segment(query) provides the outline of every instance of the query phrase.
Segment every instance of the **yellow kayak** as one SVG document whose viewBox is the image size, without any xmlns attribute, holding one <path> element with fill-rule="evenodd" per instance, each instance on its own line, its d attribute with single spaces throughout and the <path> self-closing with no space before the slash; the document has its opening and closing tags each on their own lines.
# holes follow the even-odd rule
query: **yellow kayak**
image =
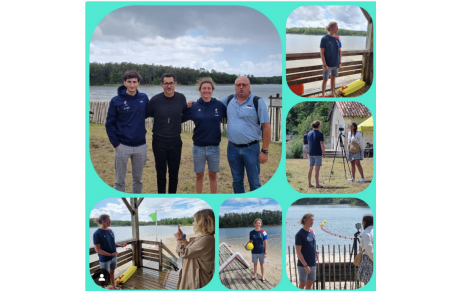
<svg viewBox="0 0 460 291">
<path fill-rule="evenodd" d="M 348 95 L 360 89 L 366 84 L 364 81 L 360 80 L 357 80 L 345 86 L 342 86 L 339 90 L 339 95 L 347 96 Z"/>
</svg>

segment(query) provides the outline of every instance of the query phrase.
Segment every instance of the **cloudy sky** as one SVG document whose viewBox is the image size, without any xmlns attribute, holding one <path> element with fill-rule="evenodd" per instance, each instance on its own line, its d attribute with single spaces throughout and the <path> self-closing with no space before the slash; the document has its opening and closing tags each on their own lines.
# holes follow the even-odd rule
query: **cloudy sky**
<svg viewBox="0 0 460 291">
<path fill-rule="evenodd" d="M 105 17 L 99 24 L 94 31 L 90 45 L 90 61 L 103 63 L 112 62 L 126 62 L 168 65 L 179 67 L 204 68 L 208 70 L 214 69 L 222 72 L 238 74 L 252 74 L 256 76 L 280 76 L 282 72 L 281 57 L 281 46 L 279 34 L 269 19 L 259 12 L 248 7 L 227 6 L 129 6 L 114 11 Z"/>
<path fill-rule="evenodd" d="M 267 198 L 233 198 L 225 201 L 221 206 L 219 212 L 220 217 L 226 213 L 245 213 L 265 210 L 270 210 L 274 211 L 278 210 L 281 211 L 281 207 L 275 200 Z"/>
<path fill-rule="evenodd" d="M 182 198 L 178 199 L 164 198 L 145 198 L 142 202 L 139 208 L 139 221 L 151 221 L 150 214 L 158 210 L 158 219 L 179 217 L 178 218 L 193 216 L 199 210 L 211 208 L 207 203 L 200 199 L 191 198 L 191 199 Z M 105 199 L 96 204 L 92 211 L 91 210 L 90 218 L 96 218 L 101 214 L 109 214 L 112 220 L 131 220 L 131 216 L 124 203 L 120 198 L 114 198 L 110 199 Z"/>
<path fill-rule="evenodd" d="M 302 6 L 293 11 L 288 18 L 286 28 L 297 27 L 325 27 L 329 22 L 334 21 L 338 23 L 340 29 L 367 31 L 367 21 L 362 12 L 358 6 Z"/>
</svg>

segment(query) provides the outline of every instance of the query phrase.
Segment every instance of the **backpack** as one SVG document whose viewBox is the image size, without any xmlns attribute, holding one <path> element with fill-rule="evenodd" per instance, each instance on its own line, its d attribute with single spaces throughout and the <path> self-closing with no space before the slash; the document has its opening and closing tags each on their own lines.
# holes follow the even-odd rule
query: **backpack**
<svg viewBox="0 0 460 291">
<path fill-rule="evenodd" d="M 256 111 L 256 113 L 258 120 L 258 124 L 260 127 L 262 131 L 261 123 L 260 125 L 260 120 L 258 114 L 258 102 L 260 98 L 261 100 L 261 97 L 255 96 L 253 98 L 253 104 Z M 227 107 L 228 105 L 233 98 L 234 98 L 235 94 L 232 94 L 227 100 Z"/>
</svg>

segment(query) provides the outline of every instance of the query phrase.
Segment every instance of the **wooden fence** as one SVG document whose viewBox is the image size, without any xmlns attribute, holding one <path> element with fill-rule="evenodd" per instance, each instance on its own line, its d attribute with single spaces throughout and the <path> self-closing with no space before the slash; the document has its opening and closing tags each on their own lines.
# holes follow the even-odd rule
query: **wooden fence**
<svg viewBox="0 0 460 291">
<path fill-rule="evenodd" d="M 319 257 L 316 268 L 316 279 L 313 285 L 313 289 L 322 290 L 331 290 L 354 289 L 360 288 L 356 275 L 357 267 L 353 264 L 354 256 L 352 256 L 350 265 L 350 253 L 352 249 L 351 245 L 343 245 L 343 248 L 333 245 L 332 249 L 328 244 L 326 248 L 323 244 L 320 249 L 318 245 L 316 250 L 319 250 Z M 297 269 L 297 258 L 295 246 L 288 246 L 287 274 L 291 282 L 298 287 L 299 283 Z"/>
<path fill-rule="evenodd" d="M 268 107 L 268 111 L 270 119 L 271 127 L 271 141 L 281 142 L 282 138 L 282 109 L 274 107 Z M 90 112 L 93 112 L 90 115 L 90 122 L 100 124 L 105 124 L 110 101 L 90 101 Z M 192 120 L 182 123 L 182 132 L 193 133 L 194 128 L 195 126 Z M 224 117 L 221 122 L 221 128 L 223 136 L 226 136 L 227 121 Z M 147 118 L 145 121 L 146 128 L 153 128 L 153 118 Z"/>
</svg>

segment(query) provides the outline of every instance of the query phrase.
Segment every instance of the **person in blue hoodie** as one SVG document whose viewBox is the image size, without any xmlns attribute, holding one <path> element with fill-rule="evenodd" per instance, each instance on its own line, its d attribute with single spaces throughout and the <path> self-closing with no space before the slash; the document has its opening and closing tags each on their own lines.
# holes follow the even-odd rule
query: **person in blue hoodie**
<svg viewBox="0 0 460 291">
<path fill-rule="evenodd" d="M 147 108 L 149 100 L 146 94 L 140 92 L 136 89 L 140 86 L 141 75 L 135 71 L 126 71 L 123 77 L 123 86 L 118 87 L 118 95 L 111 99 L 109 107 L 105 126 L 108 137 L 115 150 L 115 184 L 114 188 L 125 193 L 125 181 L 128 161 L 131 157 L 132 171 L 132 193 L 142 193 L 142 179 L 143 171 L 147 158 L 147 152 L 145 120 L 147 116 Z"/>
<path fill-rule="evenodd" d="M 196 174 L 196 193 L 202 193 L 204 173 L 206 162 L 208 165 L 208 173 L 210 181 L 210 189 L 211 193 L 217 193 L 217 172 L 220 172 L 220 153 L 221 131 L 221 119 L 226 117 L 226 108 L 223 103 L 212 97 L 213 92 L 215 88 L 214 82 L 211 78 L 207 77 L 198 80 L 197 85 L 201 96 L 182 116 L 182 122 L 189 120 L 194 120 L 195 126 L 193 136 L 193 152 L 192 152 L 194 167 L 194 171 Z"/>
</svg>

